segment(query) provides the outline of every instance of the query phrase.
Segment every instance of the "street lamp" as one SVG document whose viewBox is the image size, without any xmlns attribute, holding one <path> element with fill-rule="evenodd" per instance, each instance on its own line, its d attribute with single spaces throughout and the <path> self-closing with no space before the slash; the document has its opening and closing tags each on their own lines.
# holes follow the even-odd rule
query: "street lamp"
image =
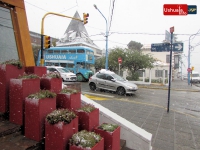
<svg viewBox="0 0 200 150">
<path fill-rule="evenodd" d="M 108 32 L 107 19 L 105 17 L 97 7 L 94 3 L 95 10 L 96 9 L 97 9 L 103 17 L 105 19 L 106 23 L 106 58 L 105 69 L 108 70 Z"/>
<path fill-rule="evenodd" d="M 200 34 L 200 33 L 195 33 L 197 34 L 192 34 L 189 38 L 189 43 L 188 56 L 188 70 L 190 68 L 190 47 L 191 49 L 190 42 L 190 38 L 195 35 Z M 190 85 L 190 72 L 188 71 L 188 85 Z"/>
</svg>

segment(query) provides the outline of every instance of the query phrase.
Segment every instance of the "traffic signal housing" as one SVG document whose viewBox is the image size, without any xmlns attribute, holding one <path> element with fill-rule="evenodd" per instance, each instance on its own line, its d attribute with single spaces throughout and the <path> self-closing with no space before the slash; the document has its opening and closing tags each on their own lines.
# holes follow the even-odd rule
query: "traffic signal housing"
<svg viewBox="0 0 200 150">
<path fill-rule="evenodd" d="M 83 13 L 83 21 L 84 25 L 88 23 L 88 19 L 89 15 L 88 13 Z"/>
<path fill-rule="evenodd" d="M 191 69 L 193 72 L 194 68 L 193 65 Z"/>
<path fill-rule="evenodd" d="M 44 37 L 44 45 L 45 49 L 46 49 L 50 48 L 51 42 L 51 37 L 46 35 Z"/>
</svg>

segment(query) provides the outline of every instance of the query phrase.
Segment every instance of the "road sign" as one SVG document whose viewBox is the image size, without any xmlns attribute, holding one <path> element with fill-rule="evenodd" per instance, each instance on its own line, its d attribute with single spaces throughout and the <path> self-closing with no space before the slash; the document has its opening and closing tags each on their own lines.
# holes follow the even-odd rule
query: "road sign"
<svg viewBox="0 0 200 150">
<path fill-rule="evenodd" d="M 171 33 L 166 30 L 165 31 L 165 42 L 167 43 L 171 43 Z M 173 42 L 174 44 L 174 35 L 172 40 Z"/>
<path fill-rule="evenodd" d="M 170 51 L 170 44 L 168 43 L 153 43 L 155 44 L 151 44 L 151 52 L 165 52 L 163 51 L 167 52 L 165 51 Z"/>
<path fill-rule="evenodd" d="M 155 43 L 151 44 L 151 52 L 166 52 L 170 51 L 170 47 L 171 48 L 169 43 Z M 183 52 L 183 43 L 173 43 L 172 50 L 172 51 L 177 52 Z"/>
<path fill-rule="evenodd" d="M 122 58 L 120 56 L 118 59 L 118 63 L 121 64 L 122 62 Z"/>
<path fill-rule="evenodd" d="M 174 43 L 173 46 L 173 51 L 178 52 L 183 52 L 183 43 Z"/>
<path fill-rule="evenodd" d="M 191 68 L 188 68 L 187 71 L 190 72 L 191 72 Z"/>
</svg>

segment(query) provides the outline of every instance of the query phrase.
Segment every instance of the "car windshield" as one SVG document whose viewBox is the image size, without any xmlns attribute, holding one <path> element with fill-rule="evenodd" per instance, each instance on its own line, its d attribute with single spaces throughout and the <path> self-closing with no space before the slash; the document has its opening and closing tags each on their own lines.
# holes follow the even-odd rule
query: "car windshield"
<svg viewBox="0 0 200 150">
<path fill-rule="evenodd" d="M 126 81 L 124 78 L 116 74 L 112 74 L 112 75 L 114 78 L 115 79 L 119 81 Z"/>
<path fill-rule="evenodd" d="M 57 68 L 60 73 L 70 73 L 70 71 L 64 68 Z"/>
</svg>

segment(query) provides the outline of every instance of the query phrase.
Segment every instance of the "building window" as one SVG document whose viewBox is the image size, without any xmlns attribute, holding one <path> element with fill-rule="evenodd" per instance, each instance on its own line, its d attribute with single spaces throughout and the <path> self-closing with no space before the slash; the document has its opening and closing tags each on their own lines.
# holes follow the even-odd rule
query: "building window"
<svg viewBox="0 0 200 150">
<path fill-rule="evenodd" d="M 163 77 L 163 70 L 155 70 L 155 77 Z M 169 76 L 168 75 L 168 70 L 165 70 L 165 77 Z"/>
</svg>

